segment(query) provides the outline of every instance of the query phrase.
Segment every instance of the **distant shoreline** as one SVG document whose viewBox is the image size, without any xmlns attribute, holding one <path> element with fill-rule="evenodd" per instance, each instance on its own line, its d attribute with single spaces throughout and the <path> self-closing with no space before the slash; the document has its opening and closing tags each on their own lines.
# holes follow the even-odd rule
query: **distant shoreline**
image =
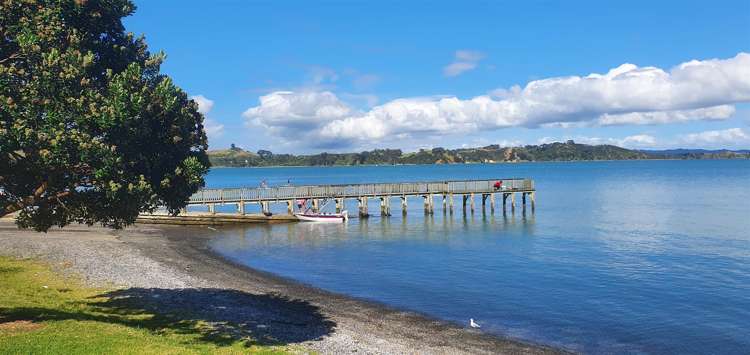
<svg viewBox="0 0 750 355">
<path fill-rule="evenodd" d="M 651 161 L 719 161 L 748 160 L 749 158 L 711 158 L 695 159 L 673 158 L 652 158 L 648 159 L 612 159 L 590 160 L 560 160 L 538 161 L 497 162 L 446 163 L 405 164 L 369 164 L 347 165 L 279 165 L 257 166 L 240 166 L 212 165 L 211 170 L 216 168 L 223 169 L 248 168 L 257 169 L 270 168 L 268 169 L 285 168 L 324 168 L 347 167 L 388 167 L 411 166 L 438 166 L 449 165 L 453 166 L 468 165 L 501 165 L 524 164 L 547 163 L 584 163 L 607 162 Z"/>
<path fill-rule="evenodd" d="M 331 153 L 325 152 L 310 155 L 276 154 L 267 150 L 260 150 L 255 153 L 233 146 L 229 149 L 208 151 L 209 160 L 214 167 L 293 167 L 316 166 L 383 166 L 461 164 L 493 164 L 541 162 L 647 160 L 704 160 L 727 159 L 750 159 L 750 150 L 692 150 L 682 149 L 658 151 L 633 150 L 611 145 L 587 145 L 570 141 L 563 143 L 555 143 L 514 147 L 502 147 L 496 145 L 474 148 L 446 149 L 442 148 L 422 149 L 417 152 L 404 152 L 399 149 L 377 149 L 369 151 L 344 153 Z"/>
</svg>

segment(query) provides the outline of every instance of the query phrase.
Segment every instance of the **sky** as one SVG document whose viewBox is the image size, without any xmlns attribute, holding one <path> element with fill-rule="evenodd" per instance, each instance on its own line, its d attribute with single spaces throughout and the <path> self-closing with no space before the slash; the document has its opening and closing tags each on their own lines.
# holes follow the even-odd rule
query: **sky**
<svg viewBox="0 0 750 355">
<path fill-rule="evenodd" d="M 279 153 L 312 153 L 394 148 L 404 149 L 476 147 L 492 144 L 511 146 L 570 140 L 592 144 L 610 144 L 639 149 L 698 148 L 750 149 L 750 1 L 449 1 L 241 1 L 135 0 L 138 10 L 124 21 L 127 31 L 145 35 L 151 52 L 164 51 L 168 57 L 161 70 L 200 104 L 211 149 L 223 149 L 233 144 L 251 151 L 264 149 Z"/>
</svg>

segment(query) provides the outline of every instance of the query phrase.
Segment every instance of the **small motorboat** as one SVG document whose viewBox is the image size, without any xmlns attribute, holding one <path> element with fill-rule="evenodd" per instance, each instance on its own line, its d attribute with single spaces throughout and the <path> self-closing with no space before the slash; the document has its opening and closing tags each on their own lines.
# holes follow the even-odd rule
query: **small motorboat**
<svg viewBox="0 0 750 355">
<path fill-rule="evenodd" d="M 348 216 L 347 211 L 343 211 L 340 213 L 315 213 L 309 212 L 301 213 L 297 213 L 293 214 L 301 221 L 312 222 L 343 222 L 348 220 Z"/>
</svg>

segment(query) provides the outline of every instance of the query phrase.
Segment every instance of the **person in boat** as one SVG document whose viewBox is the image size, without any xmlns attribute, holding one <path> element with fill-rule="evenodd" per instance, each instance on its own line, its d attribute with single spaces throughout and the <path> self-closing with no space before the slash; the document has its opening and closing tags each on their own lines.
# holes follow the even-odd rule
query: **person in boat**
<svg viewBox="0 0 750 355">
<path fill-rule="evenodd" d="M 299 211 L 304 213 L 303 207 L 306 205 L 306 200 L 304 199 L 299 199 L 295 202 L 297 202 L 297 206 Z"/>
<path fill-rule="evenodd" d="M 502 187 L 503 180 L 499 180 L 495 182 L 493 186 L 495 191 L 500 190 Z"/>
</svg>

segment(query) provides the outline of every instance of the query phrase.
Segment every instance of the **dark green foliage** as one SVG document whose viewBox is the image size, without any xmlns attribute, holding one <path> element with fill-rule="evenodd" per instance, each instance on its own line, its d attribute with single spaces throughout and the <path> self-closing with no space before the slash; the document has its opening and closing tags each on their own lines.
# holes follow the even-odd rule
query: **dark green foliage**
<svg viewBox="0 0 750 355">
<path fill-rule="evenodd" d="M 586 160 L 618 160 L 649 159 L 648 155 L 639 151 L 631 150 L 610 145 L 594 145 L 577 144 L 571 141 L 565 143 L 554 143 L 535 146 L 525 146 L 524 149 L 529 155 L 540 161 L 563 161 Z"/>
<path fill-rule="evenodd" d="M 19 211 L 18 226 L 45 230 L 54 225 L 62 226 L 72 222 L 97 223 L 117 228 L 133 222 L 139 213 L 165 205 L 174 214 L 184 205 L 191 194 L 204 185 L 203 177 L 209 166 L 206 154 L 207 142 L 197 105 L 167 77 L 159 73 L 164 54 L 150 55 L 144 40 L 124 31 L 121 19 L 134 11 L 134 6 L 129 0 L 69 1 L 37 0 L 0 0 L 0 215 Z"/>
</svg>

